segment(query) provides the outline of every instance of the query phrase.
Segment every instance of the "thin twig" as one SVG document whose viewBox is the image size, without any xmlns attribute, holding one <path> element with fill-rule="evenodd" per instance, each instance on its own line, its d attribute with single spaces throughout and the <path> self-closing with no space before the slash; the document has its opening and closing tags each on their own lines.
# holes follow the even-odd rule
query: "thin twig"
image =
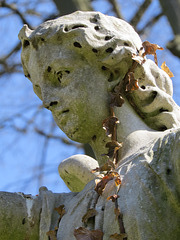
<svg viewBox="0 0 180 240">
<path fill-rule="evenodd" d="M 151 27 L 155 24 L 156 24 L 156 23 L 163 15 L 162 11 L 161 13 L 160 13 L 156 16 L 154 17 L 148 22 L 146 24 L 142 29 L 138 31 L 138 34 L 143 34 L 147 29 Z"/>
<path fill-rule="evenodd" d="M 137 25 L 147 9 L 150 5 L 152 1 L 153 0 L 145 0 L 141 6 L 140 6 L 138 10 L 135 14 L 133 18 L 131 19 L 130 24 L 134 26 L 135 29 L 137 26 Z"/>
<path fill-rule="evenodd" d="M 16 8 L 14 4 L 9 4 L 4 1 L 0 2 L 0 7 L 8 8 L 9 9 L 19 16 L 21 20 L 23 23 L 23 24 L 27 24 L 31 29 L 31 24 L 26 20 L 21 12 Z"/>
<path fill-rule="evenodd" d="M 67 138 L 62 137 L 51 134 L 48 134 L 41 130 L 37 128 L 34 128 L 34 129 L 36 132 L 37 133 L 45 137 L 50 139 L 59 140 L 68 145 L 74 146 L 78 148 L 82 148 L 82 145 L 80 144 L 69 141 Z"/>
<path fill-rule="evenodd" d="M 118 18 L 123 19 L 122 15 L 120 11 L 120 7 L 117 2 L 116 0 L 108 0 L 111 5 L 112 5 L 113 9 L 113 10 Z"/>
</svg>

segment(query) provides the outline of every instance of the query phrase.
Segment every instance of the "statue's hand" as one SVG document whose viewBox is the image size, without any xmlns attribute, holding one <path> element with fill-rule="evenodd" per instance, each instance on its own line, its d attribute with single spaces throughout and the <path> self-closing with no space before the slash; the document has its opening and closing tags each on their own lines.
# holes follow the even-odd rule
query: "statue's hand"
<svg viewBox="0 0 180 240">
<path fill-rule="evenodd" d="M 66 159 L 61 162 L 58 168 L 59 173 L 61 177 L 65 183 L 72 192 L 80 192 L 85 187 L 87 183 L 96 177 L 97 173 L 91 173 L 91 170 L 96 168 L 99 167 L 98 162 L 94 159 L 86 155 L 82 155 L 78 154 L 80 155 L 74 155 Z"/>
</svg>

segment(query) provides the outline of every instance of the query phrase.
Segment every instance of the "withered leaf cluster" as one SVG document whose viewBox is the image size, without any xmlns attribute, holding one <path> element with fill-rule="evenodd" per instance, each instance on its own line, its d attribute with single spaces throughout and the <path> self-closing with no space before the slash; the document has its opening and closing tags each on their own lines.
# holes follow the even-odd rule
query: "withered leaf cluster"
<svg viewBox="0 0 180 240">
<path fill-rule="evenodd" d="M 120 185 L 121 184 L 121 180 L 119 174 L 116 172 L 108 172 L 110 173 L 106 173 L 108 174 L 106 175 L 101 179 L 97 179 L 96 182 L 95 190 L 99 195 L 103 195 L 102 194 L 108 182 L 112 180 L 115 182 L 116 186 Z"/>
<path fill-rule="evenodd" d="M 111 93 L 111 98 L 110 107 L 121 107 L 123 105 L 124 101 L 123 97 L 122 96 L 119 92 L 115 92 Z"/>
<path fill-rule="evenodd" d="M 54 227 L 56 228 L 53 230 L 48 231 L 46 234 L 49 238 L 51 240 L 57 240 L 57 235 L 58 227 Z M 65 209 L 64 205 L 60 205 L 59 207 L 53 209 L 57 211 L 60 216 L 59 219 L 58 223 L 59 221 L 60 223 L 61 218 L 63 217 L 65 213 Z"/>
<path fill-rule="evenodd" d="M 85 228 L 81 227 L 79 228 L 74 230 L 74 235 L 77 240 L 103 240 L 103 232 L 100 230 L 89 230 Z"/>
<path fill-rule="evenodd" d="M 157 58 L 156 50 L 161 50 L 165 49 L 161 47 L 156 44 L 153 44 L 147 41 L 144 41 L 142 45 L 143 45 L 144 50 L 145 50 L 142 56 L 144 57 L 144 56 L 149 54 L 150 55 L 154 55 L 154 60 L 157 65 L 158 65 Z"/>
<path fill-rule="evenodd" d="M 127 82 L 125 91 L 130 92 L 138 89 L 139 88 L 138 84 L 138 80 L 136 78 L 135 80 L 134 73 L 133 72 L 129 72 L 128 75 L 128 84 Z"/>
<path fill-rule="evenodd" d="M 110 158 L 115 159 L 117 151 L 122 147 L 122 143 L 120 143 L 114 140 L 113 139 L 110 143 L 109 141 L 106 145 L 106 148 L 108 148 L 108 153 L 106 155 Z"/>
<path fill-rule="evenodd" d="M 106 132 L 106 135 L 109 137 L 111 137 L 113 134 L 116 124 L 120 123 L 119 122 L 118 118 L 114 116 L 111 116 L 107 118 L 103 121 L 103 128 Z"/>
<path fill-rule="evenodd" d="M 109 240 L 122 240 L 127 239 L 126 236 L 127 238 L 127 234 L 125 233 L 120 234 L 114 233 L 116 234 L 111 235 Z"/>
<path fill-rule="evenodd" d="M 56 230 L 51 230 L 46 233 L 46 234 L 49 238 L 51 240 L 57 240 L 57 230 L 59 229 L 54 229 Z"/>
<path fill-rule="evenodd" d="M 93 217 L 97 215 L 97 211 L 93 208 L 90 208 L 82 218 L 82 222 L 86 224 L 87 224 L 88 220 Z"/>
</svg>

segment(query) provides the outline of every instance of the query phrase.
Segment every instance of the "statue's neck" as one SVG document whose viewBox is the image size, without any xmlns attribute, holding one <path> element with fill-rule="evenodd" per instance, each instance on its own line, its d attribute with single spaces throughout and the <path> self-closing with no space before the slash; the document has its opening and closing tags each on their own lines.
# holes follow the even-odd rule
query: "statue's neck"
<svg viewBox="0 0 180 240">
<path fill-rule="evenodd" d="M 144 122 L 137 114 L 128 103 L 127 100 L 123 105 L 122 107 L 118 108 L 115 109 L 115 116 L 118 117 L 120 123 L 117 126 L 117 141 L 119 142 L 123 142 L 123 146 L 119 152 L 119 161 L 122 159 L 131 155 L 140 149 L 141 147 L 146 146 L 154 139 L 158 137 L 160 133 L 148 127 Z M 105 136 L 105 131 L 102 129 L 94 142 L 90 143 L 93 149 L 97 159 L 98 160 L 100 165 L 101 165 L 107 161 L 106 156 L 102 156 L 102 154 L 107 153 L 109 149 L 105 148 L 106 143 L 111 141 L 111 139 L 110 138 Z"/>
</svg>

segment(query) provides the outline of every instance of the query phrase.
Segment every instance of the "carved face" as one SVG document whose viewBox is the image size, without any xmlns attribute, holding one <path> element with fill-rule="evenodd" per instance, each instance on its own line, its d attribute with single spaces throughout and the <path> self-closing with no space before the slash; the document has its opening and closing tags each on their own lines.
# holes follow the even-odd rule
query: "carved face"
<svg viewBox="0 0 180 240">
<path fill-rule="evenodd" d="M 61 48 L 53 45 L 48 48 L 45 44 L 38 48 L 38 55 L 36 50 L 31 49 L 29 56 L 29 61 L 25 68 L 28 70 L 33 86 L 35 92 L 43 102 L 44 106 L 48 109 L 52 111 L 53 116 L 58 126 L 73 140 L 81 142 L 89 142 L 92 137 L 102 128 L 102 120 L 107 117 L 109 113 L 108 110 L 108 90 L 109 83 L 105 76 L 104 71 L 94 64 L 88 63 L 86 59 L 81 57 L 75 52 L 69 51 L 61 46 Z"/>
<path fill-rule="evenodd" d="M 33 84 L 35 93 L 42 99 L 45 107 L 52 111 L 55 120 L 58 126 L 72 139 L 81 142 L 89 142 L 92 137 L 102 128 L 102 121 L 109 115 L 108 110 L 108 92 L 122 80 L 132 64 L 132 60 L 131 55 L 141 48 L 142 44 L 140 38 L 130 25 L 123 21 L 115 18 L 106 16 L 100 13 L 90 12 L 75 12 L 75 13 L 50 21 L 43 23 L 34 32 L 25 25 L 20 32 L 19 37 L 22 42 L 23 47 L 22 54 L 22 62 L 25 75 L 30 79 Z M 168 110 L 164 103 L 164 98 L 172 98 L 167 91 L 172 90 L 171 84 L 165 83 L 172 81 L 161 73 L 156 74 L 159 70 L 153 64 L 144 64 L 135 73 L 135 77 L 139 78 L 139 83 L 141 87 L 130 96 L 130 101 L 133 102 L 132 107 L 136 106 L 144 121 L 154 129 L 161 130 L 172 127 L 175 120 L 170 113 L 174 104 L 170 99 Z M 171 124 L 168 125 L 162 121 L 169 122 L 169 117 L 164 118 L 164 115 L 172 118 Z M 152 118 L 158 113 L 159 120 Z M 159 107 L 157 112 L 157 101 Z M 149 108 L 151 104 L 151 109 L 149 114 Z M 158 89 L 163 90 L 158 92 Z M 162 92 L 167 92 L 167 95 Z M 141 68 L 145 69 L 143 72 Z"/>
</svg>

